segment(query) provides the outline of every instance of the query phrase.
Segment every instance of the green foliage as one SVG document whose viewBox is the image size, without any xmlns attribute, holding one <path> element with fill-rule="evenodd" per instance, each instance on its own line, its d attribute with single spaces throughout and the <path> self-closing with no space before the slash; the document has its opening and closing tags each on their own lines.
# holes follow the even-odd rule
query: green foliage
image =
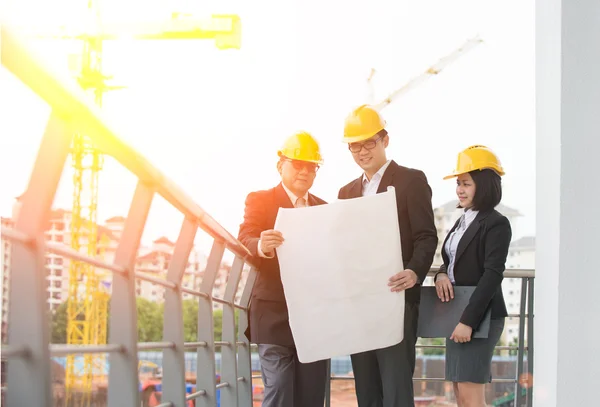
<svg viewBox="0 0 600 407">
<path fill-rule="evenodd" d="M 518 337 L 515 337 L 511 343 L 510 342 L 510 346 L 518 346 Z M 518 354 L 518 350 L 510 350 L 509 353 L 509 355 L 514 356 Z M 526 347 L 526 342 L 525 345 Z"/>
<path fill-rule="evenodd" d="M 56 344 L 65 344 L 67 340 L 67 324 L 68 320 L 67 313 L 67 301 L 58 306 L 52 316 L 51 325 L 51 343 Z"/>
<path fill-rule="evenodd" d="M 163 321 L 164 303 L 159 304 L 140 297 L 136 298 L 138 322 L 138 342 L 157 342 L 161 341 L 163 332 Z"/>
<path fill-rule="evenodd" d="M 421 343 L 424 345 L 439 345 L 441 346 L 445 345 L 445 339 L 443 338 L 429 338 L 427 339 L 421 339 Z M 422 349 L 423 355 L 444 355 L 445 353 L 445 349 L 441 348 L 424 348 Z"/>
<path fill-rule="evenodd" d="M 198 308 L 198 304 L 197 300 L 190 299 L 183 301 L 183 310 L 184 332 L 184 342 L 193 342 L 197 341 L 197 328 Z"/>
<path fill-rule="evenodd" d="M 138 319 L 138 341 L 143 342 L 158 342 L 162 340 L 163 333 L 164 311 L 164 303 L 156 303 L 143 298 L 136 298 L 137 313 Z M 198 301 L 193 299 L 183 301 L 184 342 L 193 342 L 197 341 L 198 322 Z M 52 315 L 51 326 L 51 342 L 57 344 L 65 344 L 67 341 L 67 325 L 68 321 L 67 310 L 67 302 L 63 302 Z M 220 308 L 213 311 L 213 317 L 215 341 L 222 341 L 222 330 L 223 312 Z M 237 309 L 236 311 L 236 333 L 237 331 Z"/>
</svg>

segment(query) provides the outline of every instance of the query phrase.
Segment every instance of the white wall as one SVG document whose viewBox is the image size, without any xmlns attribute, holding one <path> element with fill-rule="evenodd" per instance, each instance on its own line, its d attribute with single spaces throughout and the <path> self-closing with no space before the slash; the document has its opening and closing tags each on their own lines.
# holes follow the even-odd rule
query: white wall
<svg viewBox="0 0 600 407">
<path fill-rule="evenodd" d="M 535 328 L 534 405 L 538 407 L 563 407 L 593 405 L 597 402 L 597 380 L 600 369 L 600 354 L 596 345 L 600 334 L 597 272 L 596 257 L 600 219 L 594 215 L 600 201 L 597 175 L 598 169 L 597 158 L 600 147 L 600 5 L 598 0 L 564 1 L 558 0 L 537 0 L 536 9 L 537 203 L 537 243 L 535 295 Z"/>
</svg>

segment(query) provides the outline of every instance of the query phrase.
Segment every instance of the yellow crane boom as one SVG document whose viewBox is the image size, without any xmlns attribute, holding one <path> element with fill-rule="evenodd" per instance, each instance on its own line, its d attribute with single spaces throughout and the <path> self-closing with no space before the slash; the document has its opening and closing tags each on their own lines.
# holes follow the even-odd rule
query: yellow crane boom
<svg viewBox="0 0 600 407">
<path fill-rule="evenodd" d="M 376 110 L 380 111 L 396 100 L 432 77 L 438 75 L 445 68 L 484 41 L 478 36 L 468 40 L 460 47 L 451 53 L 442 58 L 419 75 L 413 78 L 401 87 L 391 93 L 383 100 L 373 105 Z M 369 103 L 373 103 L 374 96 L 372 81 L 373 77 L 376 72 L 375 69 L 372 69 L 367 79 L 368 93 Z"/>
</svg>

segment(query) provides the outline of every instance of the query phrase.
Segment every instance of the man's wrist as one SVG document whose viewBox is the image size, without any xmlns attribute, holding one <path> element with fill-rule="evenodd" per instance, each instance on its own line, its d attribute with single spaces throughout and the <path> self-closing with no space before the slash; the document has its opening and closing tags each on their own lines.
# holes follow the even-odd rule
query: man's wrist
<svg viewBox="0 0 600 407">
<path fill-rule="evenodd" d="M 273 252 L 268 252 L 266 253 L 262 250 L 261 245 L 261 239 L 259 239 L 258 242 L 257 249 L 259 257 L 266 258 L 272 258 L 274 257 Z"/>
</svg>

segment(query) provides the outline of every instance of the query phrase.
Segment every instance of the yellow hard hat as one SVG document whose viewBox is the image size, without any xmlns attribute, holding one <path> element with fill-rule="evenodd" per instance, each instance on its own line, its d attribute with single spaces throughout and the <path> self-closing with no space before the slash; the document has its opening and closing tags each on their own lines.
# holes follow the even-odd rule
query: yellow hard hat
<svg viewBox="0 0 600 407">
<path fill-rule="evenodd" d="M 385 128 L 386 123 L 378 112 L 372 107 L 368 105 L 362 105 L 354 110 L 350 115 L 348 115 L 345 122 L 343 142 L 350 143 L 359 142 L 368 139 L 372 137 Z"/>
<path fill-rule="evenodd" d="M 322 164 L 323 160 L 320 151 L 319 145 L 312 135 L 306 132 L 299 132 L 287 138 L 282 147 L 278 152 L 279 157 L 284 156 L 290 159 L 315 163 Z"/>
<path fill-rule="evenodd" d="M 501 176 L 505 175 L 505 174 L 500 161 L 496 154 L 486 146 L 479 145 L 475 145 L 467 148 L 459 153 L 456 168 L 453 173 L 443 178 L 445 179 L 449 179 L 457 176 L 466 173 L 476 170 L 491 169 Z"/>
</svg>

